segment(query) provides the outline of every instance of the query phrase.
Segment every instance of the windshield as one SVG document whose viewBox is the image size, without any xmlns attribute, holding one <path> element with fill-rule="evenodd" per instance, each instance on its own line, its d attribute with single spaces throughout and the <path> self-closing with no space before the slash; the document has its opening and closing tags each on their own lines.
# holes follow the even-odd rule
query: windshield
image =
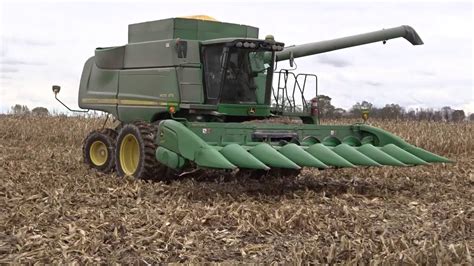
<svg viewBox="0 0 474 266">
<path fill-rule="evenodd" d="M 264 99 L 259 100 L 259 94 L 264 97 L 267 85 L 267 78 L 271 79 L 271 75 L 267 75 L 267 70 L 271 66 L 264 63 L 264 53 L 267 51 L 258 51 L 250 49 L 245 49 L 233 47 L 225 47 L 222 44 L 218 45 L 206 46 L 203 51 L 204 66 L 206 81 L 207 100 L 213 100 L 225 103 L 264 103 Z"/>
</svg>

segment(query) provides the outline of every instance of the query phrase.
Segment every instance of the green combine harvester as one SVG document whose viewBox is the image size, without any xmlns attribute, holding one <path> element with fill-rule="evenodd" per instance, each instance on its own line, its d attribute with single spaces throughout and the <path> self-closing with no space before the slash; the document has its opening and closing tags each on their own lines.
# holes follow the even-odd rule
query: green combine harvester
<svg viewBox="0 0 474 266">
<path fill-rule="evenodd" d="M 118 122 L 116 128 L 95 130 L 86 137 L 83 144 L 84 162 L 92 168 L 105 172 L 116 170 L 120 176 L 128 175 L 138 178 L 164 180 L 187 169 L 207 168 L 220 169 L 250 169 L 267 171 L 273 168 L 298 170 L 303 167 L 330 168 L 365 166 L 408 166 L 451 161 L 445 158 L 414 146 L 386 131 L 361 123 L 350 125 L 320 125 L 317 95 L 317 76 L 312 74 L 295 74 L 289 70 L 276 70 L 276 63 L 288 59 L 292 67 L 294 58 L 323 53 L 340 49 L 402 37 L 414 45 L 424 44 L 415 30 L 408 25 L 336 39 L 286 47 L 271 35 L 258 40 L 258 28 L 244 25 L 219 22 L 205 16 L 183 18 L 173 18 L 129 25 L 128 44 L 114 47 L 97 48 L 94 56 L 86 60 L 81 79 L 79 93 L 79 106 L 83 109 L 99 110 L 114 116 Z M 301 123 L 270 123 L 271 118 L 288 117 Z M 314 98 L 306 99 L 308 91 L 314 94 Z M 60 86 L 52 86 L 56 96 Z"/>
</svg>

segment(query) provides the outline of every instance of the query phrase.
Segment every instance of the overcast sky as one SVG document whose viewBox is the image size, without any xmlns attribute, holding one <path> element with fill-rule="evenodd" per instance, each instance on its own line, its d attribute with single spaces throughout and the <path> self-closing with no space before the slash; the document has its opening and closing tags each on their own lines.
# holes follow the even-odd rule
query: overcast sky
<svg viewBox="0 0 474 266">
<path fill-rule="evenodd" d="M 96 47 L 122 45 L 127 42 L 127 24 L 187 15 L 206 14 L 221 21 L 251 25 L 260 28 L 260 38 L 272 33 L 277 40 L 289 45 L 329 39 L 403 25 L 412 25 L 426 44 L 421 46 L 413 46 L 403 39 L 390 40 L 385 45 L 378 43 L 297 59 L 298 72 L 315 73 L 319 76 L 319 93 L 331 96 L 336 107 L 349 108 L 357 101 L 367 100 L 380 107 L 388 103 L 398 103 L 408 108 L 425 107 L 439 108 L 447 105 L 474 113 L 473 70 L 473 2 L 386 2 L 382 3 L 358 2 L 280 2 L 242 1 L 231 3 L 195 1 L 172 4 L 151 2 L 72 2 L 64 3 L 35 1 L 30 3 L 2 2 L 0 8 L 0 35 L 1 39 L 0 60 L 0 111 L 5 112 L 14 104 L 24 104 L 30 107 L 43 106 L 51 109 L 64 110 L 54 99 L 51 90 L 52 83 L 63 86 L 59 97 L 73 107 L 77 107 L 77 94 L 83 63 L 92 55 Z"/>
</svg>

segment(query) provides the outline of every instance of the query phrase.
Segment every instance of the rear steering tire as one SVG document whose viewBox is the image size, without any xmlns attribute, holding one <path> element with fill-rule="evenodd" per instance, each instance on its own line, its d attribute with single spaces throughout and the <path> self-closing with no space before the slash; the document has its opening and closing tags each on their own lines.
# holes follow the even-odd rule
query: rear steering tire
<svg viewBox="0 0 474 266">
<path fill-rule="evenodd" d="M 83 144 L 83 158 L 84 162 L 88 167 L 104 173 L 110 172 L 115 169 L 115 141 L 117 134 L 113 129 L 103 129 L 101 130 L 94 130 L 84 139 Z"/>
</svg>

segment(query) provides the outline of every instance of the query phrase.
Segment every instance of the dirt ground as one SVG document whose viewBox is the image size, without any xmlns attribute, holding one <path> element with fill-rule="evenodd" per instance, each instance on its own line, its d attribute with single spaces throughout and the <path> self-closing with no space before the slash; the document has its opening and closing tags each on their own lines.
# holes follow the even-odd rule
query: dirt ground
<svg viewBox="0 0 474 266">
<path fill-rule="evenodd" d="M 252 178 L 245 174 L 235 175 L 216 172 L 200 172 L 172 183 L 150 182 L 118 177 L 113 174 L 100 174 L 88 169 L 82 164 L 81 141 L 90 130 L 100 127 L 103 120 L 82 118 L 54 117 L 22 117 L 0 116 L 0 263 L 64 263 L 68 262 L 89 263 L 220 262 L 258 262 L 399 264 L 472 264 L 474 212 L 473 200 L 474 184 L 474 123 L 455 124 L 420 122 L 394 122 L 374 121 L 376 125 L 388 130 L 423 148 L 456 160 L 455 164 L 441 164 L 404 168 L 383 167 L 317 171 L 307 168 L 297 177 L 268 176 L 260 179 Z"/>
</svg>

